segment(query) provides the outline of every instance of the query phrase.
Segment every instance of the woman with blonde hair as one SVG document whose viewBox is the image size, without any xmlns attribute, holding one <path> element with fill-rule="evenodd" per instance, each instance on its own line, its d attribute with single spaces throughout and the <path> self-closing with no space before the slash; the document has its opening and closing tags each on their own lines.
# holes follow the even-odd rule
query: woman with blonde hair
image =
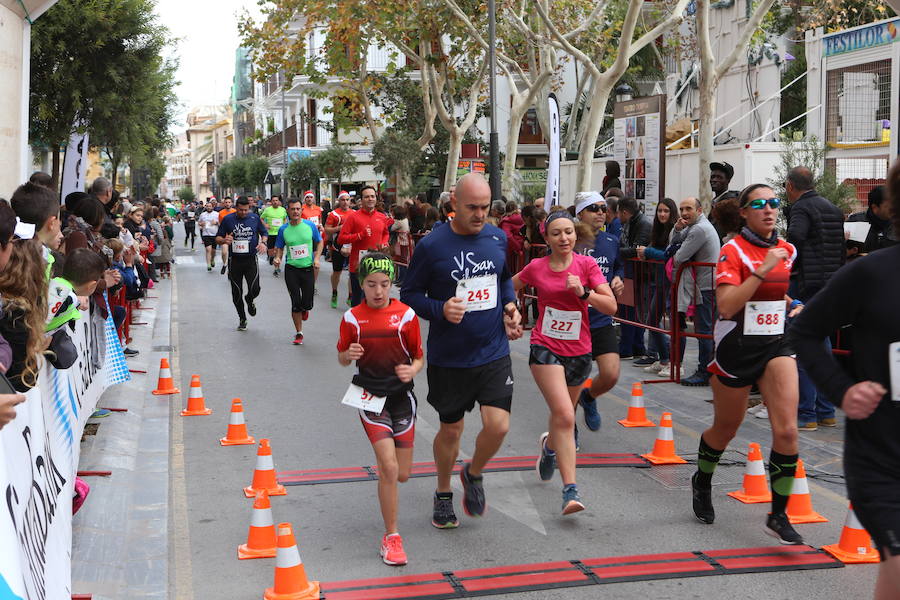
<svg viewBox="0 0 900 600">
<path fill-rule="evenodd" d="M 41 364 L 41 359 L 49 340 L 45 335 L 45 325 L 48 312 L 47 303 L 47 282 L 45 278 L 46 263 L 43 258 L 40 240 L 14 237 L 9 243 L 12 247 L 8 262 L 0 274 L 0 297 L 2 301 L 2 313 L 0 317 L 0 333 L 9 343 L 12 349 L 12 360 L 6 374 L 15 389 L 20 392 L 26 392 L 36 385 Z"/>
</svg>

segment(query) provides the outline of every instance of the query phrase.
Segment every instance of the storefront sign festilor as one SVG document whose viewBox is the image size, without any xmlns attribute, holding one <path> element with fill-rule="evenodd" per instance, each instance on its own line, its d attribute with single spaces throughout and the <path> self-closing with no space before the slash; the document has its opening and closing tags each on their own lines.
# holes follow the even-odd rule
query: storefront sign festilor
<svg viewBox="0 0 900 600">
<path fill-rule="evenodd" d="M 890 44 L 900 39 L 900 18 L 852 30 L 833 34 L 824 38 L 824 56 L 829 57 L 864 49 Z"/>
</svg>

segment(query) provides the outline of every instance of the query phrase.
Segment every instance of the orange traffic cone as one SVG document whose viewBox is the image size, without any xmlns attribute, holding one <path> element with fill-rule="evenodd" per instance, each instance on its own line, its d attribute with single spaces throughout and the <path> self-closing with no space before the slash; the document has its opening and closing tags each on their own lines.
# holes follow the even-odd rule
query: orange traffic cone
<svg viewBox="0 0 900 600">
<path fill-rule="evenodd" d="M 249 527 L 247 543 L 239 546 L 237 551 L 239 559 L 268 558 L 276 556 L 276 534 L 271 511 L 271 507 L 267 492 L 263 489 L 257 492 L 254 503 L 250 527 Z"/>
<path fill-rule="evenodd" d="M 829 520 L 813 510 L 810 493 L 805 471 L 802 460 L 798 459 L 798 464 L 793 484 L 792 493 L 787 503 L 786 512 L 790 523 L 794 524 L 824 522 Z"/>
<path fill-rule="evenodd" d="M 244 488 L 244 492 L 247 497 L 254 497 L 257 491 L 261 490 L 265 490 L 269 496 L 278 495 L 286 495 L 286 491 L 284 486 L 277 483 L 272 456 L 272 452 L 268 439 L 261 439 L 258 450 L 257 458 L 257 462 L 252 481 L 251 486 Z"/>
<path fill-rule="evenodd" d="M 749 447 L 747 462 L 743 479 L 743 489 L 738 491 L 728 493 L 728 495 L 744 503 L 762 503 L 772 501 L 759 444 L 750 442 Z"/>
<path fill-rule="evenodd" d="M 873 549 L 871 537 L 858 520 L 851 504 L 848 508 L 848 512 L 838 544 L 826 545 L 821 548 L 844 563 L 875 563 L 880 562 L 879 553 Z"/>
<path fill-rule="evenodd" d="M 212 413 L 211 409 L 205 407 L 205 400 L 203 394 L 199 375 L 194 374 L 191 381 L 189 397 L 187 403 L 187 408 L 181 411 L 181 416 L 195 416 L 208 415 Z"/>
<path fill-rule="evenodd" d="M 655 424 L 647 418 L 644 404 L 642 384 L 636 381 L 632 386 L 631 400 L 628 408 L 627 417 L 617 422 L 626 427 L 651 427 Z"/>
<path fill-rule="evenodd" d="M 672 416 L 670 412 L 666 412 L 662 414 L 654 447 L 650 453 L 640 455 L 653 464 L 657 465 L 664 464 L 683 464 L 688 462 L 676 454 L 673 436 L 672 421 Z"/>
<path fill-rule="evenodd" d="M 248 435 L 243 413 L 242 404 L 240 398 L 235 398 L 232 402 L 231 414 L 226 437 L 219 440 L 222 446 L 238 445 L 249 445 L 255 443 L 255 439 Z"/>
<path fill-rule="evenodd" d="M 167 358 L 161 358 L 157 389 L 153 390 L 151 394 L 158 395 L 168 395 L 180 393 L 180 390 L 174 387 L 174 385 L 170 369 L 169 363 Z"/>
<path fill-rule="evenodd" d="M 295 540 L 290 523 L 279 523 L 277 527 L 277 552 L 274 583 L 273 588 L 266 588 L 264 595 L 264 600 L 318 600 L 320 596 L 320 587 L 317 581 L 309 582 Z"/>
</svg>

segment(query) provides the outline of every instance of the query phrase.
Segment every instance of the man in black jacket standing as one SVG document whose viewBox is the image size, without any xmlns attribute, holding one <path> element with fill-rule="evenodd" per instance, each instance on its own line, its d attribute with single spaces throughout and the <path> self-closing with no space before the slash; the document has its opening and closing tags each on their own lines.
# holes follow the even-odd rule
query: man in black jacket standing
<svg viewBox="0 0 900 600">
<path fill-rule="evenodd" d="M 617 208 L 618 216 L 622 225 L 622 231 L 620 237 L 620 255 L 624 263 L 624 277 L 633 281 L 641 278 L 635 272 L 636 264 L 628 259 L 637 257 L 637 246 L 648 246 L 653 222 L 641 212 L 636 200 L 632 197 L 625 197 L 620 200 Z M 621 359 L 629 359 L 633 357 L 638 360 L 643 359 L 646 355 L 646 348 L 644 342 L 644 332 L 642 328 L 623 323 L 620 327 L 619 353 Z M 634 306 L 622 305 L 622 315 L 624 319 L 641 322 L 641 318 Z M 640 293 L 639 284 L 633 284 L 635 293 Z M 643 362 L 644 366 L 651 363 Z M 635 297 L 635 303 L 640 301 Z M 637 265 L 638 269 L 644 265 Z"/>
<path fill-rule="evenodd" d="M 885 201 L 884 192 L 885 186 L 877 186 L 868 193 L 868 207 L 866 211 L 852 214 L 846 221 L 851 222 L 866 222 L 870 224 L 870 229 L 860 252 L 867 253 L 896 244 L 900 241 L 900 232 L 895 232 L 891 224 L 892 211 L 890 202 Z"/>
<path fill-rule="evenodd" d="M 789 295 L 805 303 L 823 288 L 830 278 L 845 263 L 846 251 L 843 227 L 844 218 L 842 210 L 815 192 L 813 175 L 809 167 L 797 166 L 788 173 L 785 186 L 787 198 L 791 206 L 788 221 L 787 241 L 793 244 L 799 252 L 792 271 Z M 834 406 L 815 388 L 802 366 L 798 366 L 800 390 L 798 425 L 799 431 L 815 431 L 819 426 L 836 427 Z M 823 342 L 830 352 L 831 347 L 830 340 L 826 338 Z"/>
</svg>

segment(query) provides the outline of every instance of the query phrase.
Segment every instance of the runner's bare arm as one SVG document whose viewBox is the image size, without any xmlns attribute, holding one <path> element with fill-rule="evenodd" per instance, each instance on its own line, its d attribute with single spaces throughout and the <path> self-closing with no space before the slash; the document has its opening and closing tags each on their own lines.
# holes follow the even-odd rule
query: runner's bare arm
<svg viewBox="0 0 900 600">
<path fill-rule="evenodd" d="M 413 359 L 412 364 L 408 365 L 403 364 L 395 366 L 395 373 L 400 380 L 404 383 L 410 382 L 423 367 L 425 363 L 424 357 Z"/>
<path fill-rule="evenodd" d="M 716 289 L 716 295 L 718 311 L 722 317 L 727 319 L 741 311 L 756 291 L 767 274 L 781 261 L 788 259 L 788 252 L 783 248 L 773 248 L 768 251 L 762 264 L 756 269 L 754 273 L 739 285 L 718 282 Z"/>
</svg>

